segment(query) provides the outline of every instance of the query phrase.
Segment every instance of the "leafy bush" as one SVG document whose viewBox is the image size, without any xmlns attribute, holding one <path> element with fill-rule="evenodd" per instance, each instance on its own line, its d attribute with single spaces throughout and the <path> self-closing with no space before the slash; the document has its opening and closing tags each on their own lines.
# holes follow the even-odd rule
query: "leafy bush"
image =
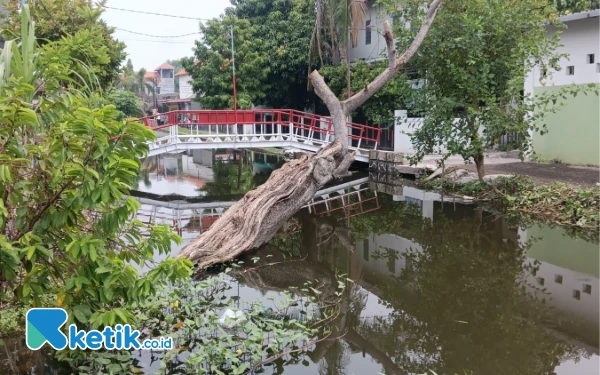
<svg viewBox="0 0 600 375">
<path fill-rule="evenodd" d="M 153 260 L 156 253 L 167 254 L 173 243 L 182 241 L 166 226 L 147 227 L 139 221 L 132 219 L 140 205 L 129 194 L 129 181 L 139 172 L 141 159 L 147 154 L 147 143 L 155 135 L 141 124 L 119 121 L 120 113 L 113 105 L 103 106 L 101 99 L 86 91 L 60 85 L 74 71 L 49 55 L 53 52 L 36 47 L 28 6 L 23 6 L 21 42 L 7 41 L 0 61 L 0 210 L 0 299 L 12 301 L 16 307 L 45 306 L 42 297 L 55 296 L 54 306 L 65 308 L 69 313 L 69 324 L 76 322 L 83 326 L 90 322 L 108 324 L 133 322 L 135 316 L 124 308 L 134 302 L 146 299 L 155 294 L 157 287 L 190 276 L 191 262 L 181 259 L 167 259 L 145 274 L 140 275 L 135 265 L 141 266 Z M 41 62 L 55 61 L 49 65 Z"/>
</svg>

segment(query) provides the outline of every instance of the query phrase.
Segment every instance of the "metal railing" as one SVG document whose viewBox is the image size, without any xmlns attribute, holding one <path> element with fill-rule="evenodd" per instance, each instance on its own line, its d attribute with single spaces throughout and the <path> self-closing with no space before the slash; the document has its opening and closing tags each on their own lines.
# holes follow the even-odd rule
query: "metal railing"
<svg viewBox="0 0 600 375">
<path fill-rule="evenodd" d="M 253 142 L 252 136 L 263 141 L 282 140 L 276 137 L 285 137 L 289 140 L 314 141 L 323 144 L 332 142 L 334 138 L 334 131 L 331 118 L 294 110 L 180 110 L 144 117 L 140 119 L 143 124 L 151 129 L 159 132 L 168 130 L 170 134 L 161 136 L 155 143 L 159 146 L 174 142 L 180 143 L 190 141 L 206 140 L 215 142 L 224 141 L 227 136 L 233 142 L 239 141 L 245 136 L 247 141 Z M 351 147 L 358 149 L 376 149 L 380 143 L 381 129 L 377 127 L 347 122 L 348 136 Z M 259 137 L 271 137 L 267 139 Z"/>
</svg>

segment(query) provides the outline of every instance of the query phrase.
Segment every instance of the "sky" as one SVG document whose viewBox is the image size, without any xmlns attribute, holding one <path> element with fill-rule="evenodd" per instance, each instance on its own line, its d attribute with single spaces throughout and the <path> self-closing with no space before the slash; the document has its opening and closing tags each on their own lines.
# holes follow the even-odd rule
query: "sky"
<svg viewBox="0 0 600 375">
<path fill-rule="evenodd" d="M 135 70 L 142 68 L 151 71 L 168 59 L 175 59 L 193 55 L 194 40 L 199 39 L 199 34 L 185 36 L 177 38 L 160 38 L 138 35 L 121 30 L 122 29 L 145 34 L 161 36 L 179 35 L 199 32 L 199 20 L 194 20 L 168 17 L 128 12 L 110 9 L 106 9 L 102 17 L 109 25 L 117 28 L 113 36 L 127 44 L 126 52 L 131 59 Z M 207 19 L 218 17 L 230 4 L 229 0 L 108 0 L 106 6 L 110 7 L 188 17 Z"/>
</svg>

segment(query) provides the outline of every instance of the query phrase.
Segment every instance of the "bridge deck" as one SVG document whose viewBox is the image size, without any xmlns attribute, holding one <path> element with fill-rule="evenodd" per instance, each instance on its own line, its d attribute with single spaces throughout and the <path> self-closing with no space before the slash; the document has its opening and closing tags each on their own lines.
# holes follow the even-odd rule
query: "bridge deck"
<svg viewBox="0 0 600 375">
<path fill-rule="evenodd" d="M 139 120 L 157 133 L 157 140 L 149 144 L 150 149 L 149 156 L 198 149 L 237 148 L 246 148 L 283 147 L 315 152 L 321 147 L 334 141 L 334 134 L 331 118 L 292 110 L 205 110 L 185 111 L 181 110 L 145 117 Z M 369 150 L 377 149 L 381 135 L 381 128 L 348 122 L 347 125 L 350 148 L 356 151 L 356 159 L 367 163 Z"/>
</svg>

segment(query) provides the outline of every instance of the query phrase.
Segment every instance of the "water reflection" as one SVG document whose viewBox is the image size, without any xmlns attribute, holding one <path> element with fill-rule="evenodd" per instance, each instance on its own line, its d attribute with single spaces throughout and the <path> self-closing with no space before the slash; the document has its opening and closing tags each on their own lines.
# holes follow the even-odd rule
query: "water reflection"
<svg viewBox="0 0 600 375">
<path fill-rule="evenodd" d="M 514 374 L 596 374 L 598 370 L 598 253 L 596 244 L 570 237 L 559 229 L 538 225 L 525 229 L 514 227 L 481 207 L 436 201 L 420 201 L 412 196 L 380 194 L 381 210 L 350 218 L 304 216 L 299 219 L 300 235 L 294 234 L 291 239 L 277 239 L 271 242 L 295 254 L 306 263 L 294 262 L 284 268 L 258 272 L 246 283 L 255 288 L 278 290 L 287 288 L 291 274 L 296 284 L 315 277 L 308 270 L 346 273 L 357 285 L 348 295 L 343 310 L 348 313 L 337 321 L 341 341 L 321 343 L 311 354 L 321 373 L 423 373 L 431 369 L 440 374 L 464 373 L 487 374 L 507 373 Z M 374 360 L 380 365 L 379 370 L 366 372 Z"/>
<path fill-rule="evenodd" d="M 329 187 L 298 215 L 264 248 L 246 258 L 249 272 L 238 273 L 230 291 L 244 300 L 266 300 L 279 292 L 301 287 L 308 280 L 323 293 L 319 296 L 324 303 L 334 298 L 339 273 L 353 280 L 353 286 L 345 290 L 332 334 L 311 349 L 304 364 L 276 363 L 273 373 L 300 374 L 418 374 L 432 370 L 440 374 L 598 374 L 598 296 L 598 244 L 571 235 L 563 229 L 537 224 L 520 226 L 477 205 L 454 201 L 409 186 L 382 184 L 363 178 Z M 208 194 L 195 200 L 180 199 L 163 201 L 145 198 L 144 207 L 152 211 L 155 219 L 170 223 L 190 240 L 207 227 L 235 201 Z M 229 193 L 238 192 L 236 174 L 228 172 L 212 181 Z M 147 359 L 140 357 L 141 366 L 149 373 L 153 370 Z M 258 254 L 262 260 L 256 265 L 249 259 Z M 266 262 L 277 265 L 255 268 Z"/>
</svg>

